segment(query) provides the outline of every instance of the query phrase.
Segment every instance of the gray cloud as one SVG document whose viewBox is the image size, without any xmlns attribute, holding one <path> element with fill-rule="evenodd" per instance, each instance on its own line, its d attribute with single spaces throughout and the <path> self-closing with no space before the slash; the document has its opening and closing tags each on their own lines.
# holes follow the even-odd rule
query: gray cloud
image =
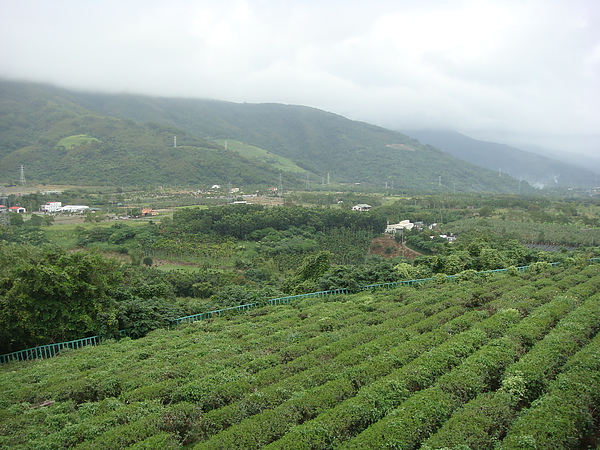
<svg viewBox="0 0 600 450">
<path fill-rule="evenodd" d="M 600 144 L 600 5 L 594 0 L 522 0 L 406 1 L 340 2 L 244 0 L 200 1 L 116 1 L 23 0 L 3 3 L 0 12 L 0 76 L 53 83 L 72 88 L 171 96 L 214 98 L 240 102 L 278 102 L 308 105 L 343 114 L 348 117 L 400 129 L 424 127 L 450 128 L 481 137 L 505 137 L 504 141 L 543 145 L 592 156 Z"/>
</svg>

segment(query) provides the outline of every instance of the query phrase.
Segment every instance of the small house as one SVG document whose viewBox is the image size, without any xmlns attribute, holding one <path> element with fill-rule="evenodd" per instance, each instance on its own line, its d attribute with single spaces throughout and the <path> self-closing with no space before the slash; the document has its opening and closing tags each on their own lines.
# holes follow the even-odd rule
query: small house
<svg viewBox="0 0 600 450">
<path fill-rule="evenodd" d="M 354 205 L 352 208 L 353 211 L 368 211 L 371 209 L 371 205 L 365 204 L 356 204 L 358 205 Z"/>
<path fill-rule="evenodd" d="M 27 210 L 23 207 L 18 206 L 14 206 L 7 209 L 11 212 L 18 213 L 25 213 L 26 211 Z"/>
<path fill-rule="evenodd" d="M 142 208 L 141 213 L 142 216 L 153 216 L 159 214 L 150 208 Z"/>
</svg>

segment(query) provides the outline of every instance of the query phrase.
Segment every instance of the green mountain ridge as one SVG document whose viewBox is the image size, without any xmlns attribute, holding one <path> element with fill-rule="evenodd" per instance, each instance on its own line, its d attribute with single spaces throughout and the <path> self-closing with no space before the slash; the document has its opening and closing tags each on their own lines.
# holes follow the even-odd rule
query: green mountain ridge
<svg viewBox="0 0 600 450">
<path fill-rule="evenodd" d="M 230 182 L 240 185 L 274 185 L 282 172 L 286 188 L 320 184 L 329 179 L 334 183 L 358 184 L 371 187 L 439 191 L 471 191 L 512 192 L 533 190 L 528 186 L 519 186 L 519 181 L 508 176 L 499 178 L 495 171 L 484 170 L 400 133 L 309 107 L 277 104 L 238 104 L 223 101 L 75 92 L 51 86 L 0 80 L 0 183 L 18 180 L 18 166 L 27 166 L 27 180 L 52 183 L 81 184 L 167 185 L 194 186 Z M 219 140 L 238 141 L 286 159 L 294 170 L 286 171 L 279 165 L 231 151 L 218 144 Z M 86 140 L 70 148 L 57 144 L 70 136 L 86 136 Z M 177 149 L 173 144 L 173 136 L 177 136 Z"/>
<path fill-rule="evenodd" d="M 591 170 L 541 155 L 506 145 L 474 139 L 457 132 L 441 130 L 419 130 L 406 133 L 424 143 L 432 145 L 445 151 L 458 158 L 491 170 L 500 171 L 518 179 L 522 179 L 537 187 L 553 186 L 572 187 L 570 186 L 587 187 L 597 186 L 597 174 Z"/>
</svg>

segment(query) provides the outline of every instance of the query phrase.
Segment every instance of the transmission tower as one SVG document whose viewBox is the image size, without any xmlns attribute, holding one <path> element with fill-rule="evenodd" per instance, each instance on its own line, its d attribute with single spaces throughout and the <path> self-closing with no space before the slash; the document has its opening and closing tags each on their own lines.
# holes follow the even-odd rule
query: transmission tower
<svg viewBox="0 0 600 450">
<path fill-rule="evenodd" d="M 22 185 L 26 184 L 26 181 L 24 173 L 24 165 L 21 165 L 20 168 L 20 178 L 19 180 Z"/>
<path fill-rule="evenodd" d="M 8 214 L 8 207 L 6 204 L 7 197 L 5 193 L 2 193 L 2 196 L 0 196 L 0 204 L 4 205 L 5 207 L 0 212 L 1 220 L 0 224 L 5 227 L 8 227 L 10 224 L 10 222 Z"/>
<path fill-rule="evenodd" d="M 278 188 L 279 196 L 281 199 L 282 195 L 283 187 L 282 180 L 282 176 L 280 172 L 279 174 L 279 183 Z"/>
</svg>

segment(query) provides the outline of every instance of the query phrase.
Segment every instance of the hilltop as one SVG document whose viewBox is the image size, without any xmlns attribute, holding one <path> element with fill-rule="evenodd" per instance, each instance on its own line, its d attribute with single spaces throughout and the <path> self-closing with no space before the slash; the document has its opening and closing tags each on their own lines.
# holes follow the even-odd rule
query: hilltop
<svg viewBox="0 0 600 450">
<path fill-rule="evenodd" d="M 239 104 L 221 101 L 76 92 L 39 84 L 2 81 L 0 85 L 0 179 L 7 183 L 17 181 L 20 164 L 26 165 L 28 180 L 48 183 L 112 185 L 203 185 L 231 183 L 242 185 L 276 185 L 280 173 L 286 187 L 315 186 L 330 181 L 336 186 L 356 186 L 434 191 L 521 192 L 533 190 L 511 177 L 498 177 L 497 173 L 463 161 L 400 133 L 309 107 L 277 104 Z M 236 144 L 225 147 L 228 140 Z"/>
</svg>

